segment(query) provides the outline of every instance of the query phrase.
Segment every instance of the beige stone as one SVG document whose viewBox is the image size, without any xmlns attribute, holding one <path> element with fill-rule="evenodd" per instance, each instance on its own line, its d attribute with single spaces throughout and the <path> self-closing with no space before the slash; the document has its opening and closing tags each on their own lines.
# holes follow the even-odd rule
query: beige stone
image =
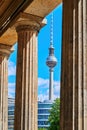
<svg viewBox="0 0 87 130">
<path fill-rule="evenodd" d="M 0 44 L 0 130 L 8 130 L 8 58 L 10 54 L 13 50 L 12 50 L 11 46 L 7 46 L 2 44 Z"/>
<path fill-rule="evenodd" d="M 19 14 L 21 13 L 19 12 L 26 13 L 31 15 L 35 15 L 35 16 L 43 18 L 48 14 L 56 7 L 61 3 L 61 0 L 50 0 L 52 1 L 48 0 L 47 1 L 41 0 L 17 0 L 11 1 L 13 0 L 5 0 L 7 1 L 1 0 L 0 3 L 0 42 L 3 43 L 4 43 L 4 38 L 8 37 L 7 38 L 7 43 L 5 40 L 5 44 L 12 45 L 16 42 L 17 42 L 16 34 L 15 31 L 12 30 L 11 29 L 10 27 L 14 25 L 14 24 L 18 19 L 17 19 Z M 10 43 L 9 40 L 9 39 L 11 39 Z M 13 35 L 13 40 L 12 38 Z M 11 30 L 11 32 L 9 31 Z M 12 40 L 12 44 L 11 42 Z M 15 20 L 16 18 L 16 21 Z"/>
<path fill-rule="evenodd" d="M 17 30 L 18 36 L 18 48 L 17 65 L 17 70 L 16 87 L 16 99 L 15 116 L 15 130 L 37 130 L 37 80 L 38 82 L 37 77 L 37 37 L 38 27 L 27 25 L 21 25 L 19 26 L 18 26 L 16 30 Z"/>
<path fill-rule="evenodd" d="M 61 113 L 60 126 L 60 130 L 86 130 L 87 128 L 87 115 L 86 117 L 87 111 L 87 68 L 87 25 L 87 1 L 85 0 L 78 0 L 80 1 L 75 0 L 71 1 L 67 0 L 67 1 L 64 0 L 63 2 L 64 6 L 63 15 L 63 39 L 62 66 L 62 70 L 61 91 L 61 109 L 60 107 Z"/>
</svg>

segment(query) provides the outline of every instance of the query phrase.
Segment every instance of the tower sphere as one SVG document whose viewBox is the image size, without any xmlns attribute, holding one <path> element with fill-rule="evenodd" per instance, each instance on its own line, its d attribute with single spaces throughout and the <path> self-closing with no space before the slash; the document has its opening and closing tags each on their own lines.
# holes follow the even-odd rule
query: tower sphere
<svg viewBox="0 0 87 130">
<path fill-rule="evenodd" d="M 57 63 L 57 60 L 55 56 L 53 55 L 49 55 L 46 61 L 47 66 L 51 68 L 55 67 Z"/>
</svg>

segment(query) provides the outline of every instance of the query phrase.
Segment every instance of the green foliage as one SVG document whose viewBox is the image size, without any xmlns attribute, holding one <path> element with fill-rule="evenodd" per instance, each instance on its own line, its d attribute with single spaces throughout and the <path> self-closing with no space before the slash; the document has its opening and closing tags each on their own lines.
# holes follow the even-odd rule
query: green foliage
<svg viewBox="0 0 87 130">
<path fill-rule="evenodd" d="M 59 126 L 60 114 L 60 99 L 58 97 L 54 102 L 52 106 L 52 109 L 50 111 L 50 115 L 48 120 L 49 120 L 50 125 L 49 130 L 59 130 Z"/>
<path fill-rule="evenodd" d="M 48 130 L 45 128 L 38 128 L 38 130 Z"/>
</svg>

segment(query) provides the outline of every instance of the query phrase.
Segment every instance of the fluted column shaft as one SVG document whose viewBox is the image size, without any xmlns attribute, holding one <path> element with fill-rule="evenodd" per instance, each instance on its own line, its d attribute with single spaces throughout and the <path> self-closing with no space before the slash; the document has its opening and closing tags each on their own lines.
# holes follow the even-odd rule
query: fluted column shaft
<svg viewBox="0 0 87 130">
<path fill-rule="evenodd" d="M 87 128 L 87 0 L 72 0 L 74 1 L 67 0 L 63 0 L 63 36 L 62 55 L 62 67 L 61 90 L 61 106 L 60 111 L 61 109 L 60 126 L 60 130 L 86 130 Z"/>
<path fill-rule="evenodd" d="M 1 116 L 2 123 L 1 130 L 7 130 L 8 128 L 8 84 L 7 80 L 8 82 L 8 77 L 7 73 L 8 69 L 7 57 L 3 57 L 2 60 L 1 65 L 0 63 L 1 69 L 1 85 L 0 83 L 1 87 L 0 85 L 1 91 L 0 90 L 1 94 L 1 114 L 2 118 Z"/>
<path fill-rule="evenodd" d="M 29 26 L 23 25 L 24 26 L 20 26 L 17 28 L 18 38 L 18 46 L 17 63 L 17 70 L 16 87 L 16 100 L 15 117 L 15 130 L 37 130 L 37 80 L 38 82 L 37 75 L 37 30 L 33 29 Z"/>
<path fill-rule="evenodd" d="M 10 54 L 12 51 L 11 46 L 7 46 L 2 44 L 0 44 L 0 130 L 8 130 L 8 58 Z"/>
</svg>

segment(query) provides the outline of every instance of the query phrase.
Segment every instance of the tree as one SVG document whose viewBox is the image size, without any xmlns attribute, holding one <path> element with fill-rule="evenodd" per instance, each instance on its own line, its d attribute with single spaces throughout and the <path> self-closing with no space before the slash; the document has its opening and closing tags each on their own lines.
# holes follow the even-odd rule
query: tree
<svg viewBox="0 0 87 130">
<path fill-rule="evenodd" d="M 50 124 L 49 130 L 59 130 L 59 126 L 60 114 L 60 99 L 58 97 L 54 102 L 52 106 L 50 112 L 49 110 L 50 114 L 48 120 Z"/>
<path fill-rule="evenodd" d="M 48 130 L 45 128 L 38 128 L 38 130 Z"/>
</svg>

